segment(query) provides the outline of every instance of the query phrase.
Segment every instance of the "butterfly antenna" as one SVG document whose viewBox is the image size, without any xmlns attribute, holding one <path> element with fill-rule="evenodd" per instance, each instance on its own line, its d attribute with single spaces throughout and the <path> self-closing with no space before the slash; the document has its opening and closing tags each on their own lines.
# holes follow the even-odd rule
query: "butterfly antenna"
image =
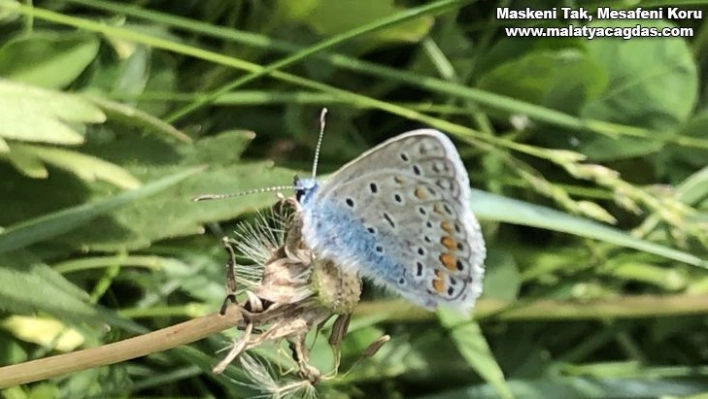
<svg viewBox="0 0 708 399">
<path fill-rule="evenodd" d="M 315 156 L 313 165 L 312 178 L 314 179 L 316 176 L 321 146 L 323 138 L 325 127 L 325 117 L 327 113 L 327 108 L 323 108 L 321 112 L 320 119 L 320 131 L 316 147 Z"/>
<path fill-rule="evenodd" d="M 275 191 L 288 190 L 288 189 L 293 190 L 297 188 L 294 186 L 276 186 L 272 187 L 269 187 L 249 190 L 241 192 L 236 193 L 224 194 L 209 194 L 201 195 L 193 199 L 192 201 L 196 202 L 200 201 L 222 199 L 239 197 L 249 195 Z"/>
</svg>

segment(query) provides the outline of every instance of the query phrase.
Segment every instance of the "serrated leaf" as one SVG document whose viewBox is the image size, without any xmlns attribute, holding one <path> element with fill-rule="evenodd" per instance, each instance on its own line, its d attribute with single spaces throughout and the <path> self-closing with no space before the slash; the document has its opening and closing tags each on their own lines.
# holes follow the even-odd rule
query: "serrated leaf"
<svg viewBox="0 0 708 399">
<path fill-rule="evenodd" d="M 141 188 L 125 192 L 97 202 L 80 205 L 36 218 L 9 227 L 0 234 L 0 254 L 21 248 L 47 239 L 52 238 L 86 224 L 101 215 L 140 199 L 154 194 L 178 183 L 198 171 L 198 167 L 181 171 L 145 185 Z"/>
<path fill-rule="evenodd" d="M 23 153 L 32 156 L 36 159 L 68 171 L 89 182 L 100 180 L 107 182 L 126 189 L 134 189 L 141 185 L 140 181 L 129 172 L 121 167 L 114 164 L 92 156 L 73 151 L 57 148 L 15 144 L 10 148 L 13 153 L 16 149 Z"/>
<path fill-rule="evenodd" d="M 15 146 L 13 146 L 13 150 L 5 154 L 0 153 L 0 157 L 5 158 L 21 173 L 32 178 L 45 178 L 48 176 L 48 172 L 43 163 L 33 154 Z"/>
<path fill-rule="evenodd" d="M 151 115 L 136 108 L 132 107 L 97 96 L 89 96 L 88 99 L 100 107 L 107 113 L 111 120 L 124 123 L 128 125 L 142 128 L 157 133 L 173 137 L 185 143 L 191 143 L 192 139 L 184 133 L 158 118 Z"/>
<path fill-rule="evenodd" d="M 30 255 L 22 251 L 16 251 L 0 255 L 0 281 L 4 281 L 0 286 L 0 302 L 4 310 L 16 313 L 28 313 L 40 310 L 59 317 L 77 320 L 84 320 L 93 318 L 98 315 L 93 306 L 89 304 L 87 295 L 67 281 L 59 274 Z"/>
<path fill-rule="evenodd" d="M 83 135 L 69 125 L 70 122 L 83 123 L 103 123 L 106 118 L 103 112 L 97 107 L 79 96 L 52 91 L 0 79 L 0 137 L 15 140 L 70 145 L 79 144 L 84 141 Z"/>
<path fill-rule="evenodd" d="M 215 192 L 231 192 L 256 187 L 263 187 L 292 180 L 292 171 L 272 168 L 267 162 L 254 164 L 243 164 L 222 168 L 214 167 L 186 180 L 182 184 L 162 194 L 120 210 L 94 224 L 85 227 L 59 239 L 63 243 L 76 247 L 88 248 L 92 250 L 111 251 L 119 249 L 137 249 L 149 246 L 153 241 L 202 233 L 202 224 L 232 219 L 245 212 L 262 208 L 264 204 L 276 201 L 273 193 L 247 196 L 233 200 L 198 202 L 192 202 L 193 198 L 201 194 Z M 164 168 L 160 173 L 172 170 Z"/>
<path fill-rule="evenodd" d="M 111 153 L 105 155 L 118 163 L 131 163 L 139 165 L 130 169 L 142 180 L 149 180 L 189 166 L 210 164 L 209 168 L 179 185 L 161 194 L 127 207 L 101 219 L 99 223 L 88 225 L 58 240 L 71 246 L 106 251 L 143 248 L 160 239 L 196 234 L 201 232 L 203 224 L 213 222 L 232 219 L 247 211 L 258 209 L 275 199 L 273 192 L 247 196 L 232 200 L 202 202 L 198 203 L 192 202 L 193 197 L 207 193 L 224 193 L 291 183 L 294 172 L 273 167 L 269 162 L 246 163 L 239 160 L 241 153 L 254 136 L 252 132 L 233 131 L 200 140 L 194 146 L 177 143 L 166 143 L 147 136 L 126 140 L 124 147 L 115 143 L 109 146 Z M 171 154 L 168 159 L 162 160 L 155 157 L 155 153 Z M 158 164 L 149 166 L 142 162 L 154 162 Z"/>
</svg>

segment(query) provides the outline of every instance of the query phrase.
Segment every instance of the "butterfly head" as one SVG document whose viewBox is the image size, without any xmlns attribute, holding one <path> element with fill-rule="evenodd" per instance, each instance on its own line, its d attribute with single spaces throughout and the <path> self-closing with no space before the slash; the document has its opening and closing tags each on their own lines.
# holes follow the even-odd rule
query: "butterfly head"
<svg viewBox="0 0 708 399">
<path fill-rule="evenodd" d="M 301 204 L 305 204 L 309 202 L 319 188 L 320 184 L 313 178 L 301 178 L 295 175 L 294 182 L 296 200 Z"/>
</svg>

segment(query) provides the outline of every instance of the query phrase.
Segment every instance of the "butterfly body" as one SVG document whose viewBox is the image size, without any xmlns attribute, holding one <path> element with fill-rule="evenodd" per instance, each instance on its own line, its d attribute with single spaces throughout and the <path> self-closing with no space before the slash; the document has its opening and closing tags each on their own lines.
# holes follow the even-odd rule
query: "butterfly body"
<svg viewBox="0 0 708 399">
<path fill-rule="evenodd" d="M 323 183 L 310 179 L 297 179 L 295 184 L 303 225 L 303 240 L 315 256 L 330 260 L 340 267 L 352 270 L 397 293 L 412 302 L 431 310 L 442 304 L 463 310 L 470 309 L 481 292 L 485 247 L 478 223 L 468 207 L 470 190 L 467 173 L 456 149 L 447 136 L 435 130 L 422 129 L 400 135 L 366 152 L 343 167 Z"/>
</svg>

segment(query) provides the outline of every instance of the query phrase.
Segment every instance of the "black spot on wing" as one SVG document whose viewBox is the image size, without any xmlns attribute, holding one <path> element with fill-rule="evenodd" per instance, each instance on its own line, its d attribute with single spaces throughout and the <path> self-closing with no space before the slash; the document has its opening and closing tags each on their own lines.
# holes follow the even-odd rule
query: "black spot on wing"
<svg viewBox="0 0 708 399">
<path fill-rule="evenodd" d="M 388 213 L 384 213 L 383 216 L 385 220 L 389 223 L 391 227 L 395 229 L 396 227 L 396 225 L 394 221 Z"/>
</svg>

